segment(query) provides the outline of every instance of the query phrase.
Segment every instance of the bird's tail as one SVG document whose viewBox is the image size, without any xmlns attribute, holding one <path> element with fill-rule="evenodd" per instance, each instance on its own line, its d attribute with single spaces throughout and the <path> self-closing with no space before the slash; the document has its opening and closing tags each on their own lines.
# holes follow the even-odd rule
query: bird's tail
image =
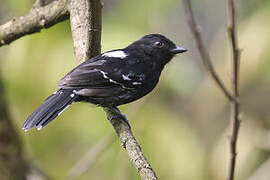
<svg viewBox="0 0 270 180">
<path fill-rule="evenodd" d="M 26 131 L 30 130 L 30 129 L 35 127 L 39 130 L 40 130 L 44 127 L 51 121 L 59 115 L 72 103 L 78 98 L 78 95 L 76 95 L 76 90 L 74 89 L 60 89 L 46 99 L 28 118 L 23 125 L 22 129 Z"/>
</svg>

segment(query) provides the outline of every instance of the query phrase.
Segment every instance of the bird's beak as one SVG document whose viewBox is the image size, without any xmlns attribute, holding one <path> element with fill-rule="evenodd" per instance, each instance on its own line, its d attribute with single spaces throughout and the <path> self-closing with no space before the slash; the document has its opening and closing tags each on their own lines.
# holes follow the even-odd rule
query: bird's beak
<svg viewBox="0 0 270 180">
<path fill-rule="evenodd" d="M 176 47 L 170 51 L 174 54 L 182 53 L 188 51 L 187 49 L 183 47 L 177 47 L 179 46 Z"/>
</svg>

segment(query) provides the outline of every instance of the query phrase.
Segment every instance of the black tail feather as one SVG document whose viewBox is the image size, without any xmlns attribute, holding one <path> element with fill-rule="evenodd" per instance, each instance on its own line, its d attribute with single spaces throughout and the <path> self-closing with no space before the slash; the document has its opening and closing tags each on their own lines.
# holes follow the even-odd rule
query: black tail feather
<svg viewBox="0 0 270 180">
<path fill-rule="evenodd" d="M 74 89 L 60 89 L 50 96 L 42 103 L 40 107 L 35 110 L 28 118 L 23 125 L 22 129 L 26 131 L 30 130 L 30 129 L 35 127 L 39 130 L 40 130 L 44 127 L 51 121 L 57 117 L 59 115 L 72 103 L 78 98 L 78 95 L 76 95 L 76 90 Z"/>
</svg>

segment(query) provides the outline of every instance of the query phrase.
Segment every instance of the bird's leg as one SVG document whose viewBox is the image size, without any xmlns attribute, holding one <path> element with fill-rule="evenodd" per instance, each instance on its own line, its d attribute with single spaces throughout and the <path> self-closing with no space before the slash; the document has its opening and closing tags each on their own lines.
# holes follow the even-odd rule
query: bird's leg
<svg viewBox="0 0 270 180">
<path fill-rule="evenodd" d="M 121 113 L 119 109 L 116 107 L 106 107 L 104 108 L 108 115 L 109 112 L 110 116 L 108 116 L 108 118 L 110 121 L 111 123 L 113 120 L 114 119 L 120 119 L 124 121 L 129 127 L 130 129 L 131 127 L 129 121 L 125 115 Z"/>
<path fill-rule="evenodd" d="M 130 124 L 128 119 L 127 119 L 126 115 L 122 114 L 118 108 L 116 107 L 112 107 L 114 108 L 111 108 L 114 115 L 115 116 L 110 117 L 112 118 L 119 119 L 123 120 L 126 124 L 127 123 L 130 128 Z"/>
</svg>

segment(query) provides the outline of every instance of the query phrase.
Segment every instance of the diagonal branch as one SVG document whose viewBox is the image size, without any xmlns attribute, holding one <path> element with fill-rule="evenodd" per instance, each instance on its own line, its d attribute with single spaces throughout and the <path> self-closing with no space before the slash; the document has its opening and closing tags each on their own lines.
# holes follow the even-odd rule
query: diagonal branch
<svg viewBox="0 0 270 180">
<path fill-rule="evenodd" d="M 142 151 L 140 146 L 134 136 L 129 125 L 125 121 L 127 120 L 120 119 L 114 117 L 119 117 L 118 111 L 117 113 L 114 109 L 108 108 L 104 108 L 105 113 L 106 112 L 108 120 L 110 121 L 114 128 L 121 142 L 121 146 L 126 150 L 131 161 L 131 162 L 138 172 L 142 180 L 158 180 L 158 179 L 155 173 L 150 164 L 147 160 Z M 115 110 L 119 111 L 118 109 Z"/>
<path fill-rule="evenodd" d="M 96 55 L 100 54 L 101 26 L 101 10 L 102 6 L 99 0 L 71 0 L 72 5 L 70 5 L 71 22 L 71 26 L 74 44 L 75 55 L 76 55 L 78 61 L 83 61 Z M 105 113 L 106 112 L 107 116 L 119 137 L 122 146 L 126 150 L 133 165 L 137 170 L 139 174 L 143 180 L 157 180 L 156 174 L 146 159 L 128 124 L 122 120 L 119 114 L 120 112 L 117 108 L 117 113 L 114 108 L 104 108 Z"/>
<path fill-rule="evenodd" d="M 240 114 L 239 89 L 239 75 L 240 55 L 240 51 L 238 47 L 237 32 L 237 24 L 236 20 L 237 16 L 235 7 L 234 0 L 228 0 L 228 4 L 230 17 L 230 24 L 228 30 L 229 36 L 231 41 L 233 58 L 233 74 L 232 79 L 233 93 L 234 97 L 239 101 L 235 102 L 232 102 L 232 134 L 230 138 L 230 157 L 228 175 L 227 179 L 230 180 L 234 180 L 235 172 L 236 161 L 237 151 L 237 143 L 239 132 L 241 122 L 240 118 Z"/>
<path fill-rule="evenodd" d="M 0 47 L 4 45 L 6 45 L 26 35 L 34 33 L 39 31 L 44 28 L 48 28 L 56 24 L 69 18 L 69 13 L 66 5 L 67 5 L 68 0 L 57 0 L 59 1 L 54 1 L 51 3 L 45 6 L 34 6 L 29 12 L 29 13 L 23 16 L 17 17 L 12 18 L 11 20 L 4 24 L 0 26 Z"/>
<path fill-rule="evenodd" d="M 236 100 L 229 90 L 227 89 L 216 72 L 213 66 L 212 62 L 208 53 L 203 43 L 199 29 L 197 24 L 196 23 L 193 13 L 190 0 L 183 0 L 184 5 L 186 13 L 188 23 L 195 39 L 196 41 L 197 47 L 200 53 L 201 58 L 206 68 L 210 74 L 214 81 L 221 90 L 226 97 L 231 101 L 236 101 Z"/>
<path fill-rule="evenodd" d="M 106 137 L 101 140 L 95 145 L 77 162 L 71 169 L 68 174 L 67 178 L 64 179 L 70 179 L 69 180 L 73 179 L 77 179 L 89 170 L 91 167 L 97 160 L 104 151 L 113 143 L 115 139 L 113 135 L 113 134 Z"/>
<path fill-rule="evenodd" d="M 215 71 L 210 59 L 210 57 L 205 48 L 197 25 L 195 21 L 191 6 L 190 0 L 183 0 L 185 6 L 186 14 L 188 19 L 189 25 L 196 40 L 198 49 L 199 49 L 201 57 L 207 69 L 211 75 L 213 79 L 223 92 L 226 97 L 231 101 L 232 107 L 232 134 L 230 138 L 230 153 L 229 170 L 227 180 L 234 180 L 235 168 L 237 151 L 236 153 L 237 143 L 240 125 L 240 113 L 239 106 L 240 108 L 239 95 L 239 75 L 240 55 L 240 51 L 238 47 L 237 35 L 236 18 L 236 12 L 235 7 L 234 0 L 228 0 L 229 11 L 230 15 L 230 19 L 229 36 L 231 41 L 233 58 L 233 80 L 232 84 L 233 89 L 231 94 L 220 79 Z"/>
</svg>

